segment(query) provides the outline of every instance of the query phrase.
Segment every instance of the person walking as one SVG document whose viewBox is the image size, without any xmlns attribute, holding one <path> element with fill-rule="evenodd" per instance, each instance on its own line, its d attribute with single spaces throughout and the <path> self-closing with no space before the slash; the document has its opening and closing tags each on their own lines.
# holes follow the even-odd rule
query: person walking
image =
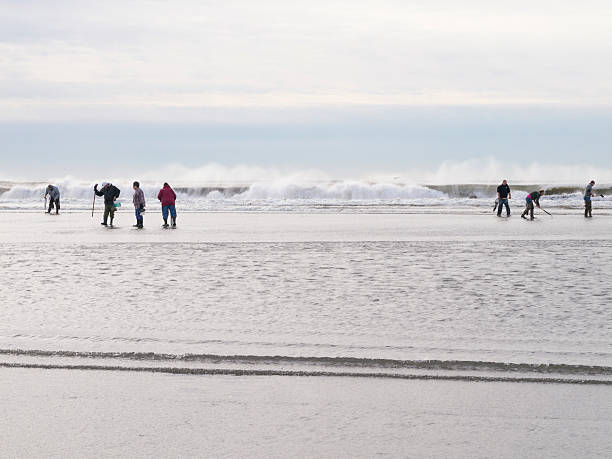
<svg viewBox="0 0 612 459">
<path fill-rule="evenodd" d="M 133 202 L 135 210 L 136 221 L 136 225 L 133 226 L 140 229 L 144 228 L 143 227 L 143 214 L 145 210 L 145 199 L 144 194 L 142 190 L 138 181 L 134 181 L 133 186 L 134 191 L 133 198 Z"/>
<path fill-rule="evenodd" d="M 506 179 L 502 180 L 502 184 L 497 187 L 497 193 L 498 203 L 497 216 L 501 218 L 502 207 L 505 206 L 506 208 L 507 217 L 510 217 L 510 213 L 511 214 L 509 205 L 508 200 L 511 199 L 511 191 Z"/>
<path fill-rule="evenodd" d="M 164 183 L 162 188 L 159 192 L 157 197 L 160 201 L 162 206 L 162 215 L 164 223 L 163 227 L 168 228 L 168 215 L 169 213 L 172 219 L 171 223 L 173 228 L 176 228 L 176 216 L 177 218 L 175 203 L 176 198 L 176 194 L 173 190 L 168 183 Z"/>
<path fill-rule="evenodd" d="M 539 199 L 545 194 L 545 190 L 538 190 L 540 191 L 535 191 L 528 194 L 526 198 L 526 206 L 524 211 L 520 217 L 526 219 L 526 215 L 530 213 L 530 219 L 534 221 L 534 203 L 539 209 L 540 207 Z"/>
<path fill-rule="evenodd" d="M 46 187 L 45 200 L 49 195 L 49 204 L 48 209 L 46 213 L 50 214 L 55 205 L 56 214 L 59 214 L 60 206 L 60 192 L 58 187 L 53 185 L 49 184 L 47 188 Z"/>
<path fill-rule="evenodd" d="M 595 196 L 593 192 L 593 186 L 595 185 L 595 181 L 593 179 L 586 187 L 584 196 L 585 208 L 584 214 L 585 218 L 591 218 L 592 216 L 592 203 L 591 198 Z"/>
<path fill-rule="evenodd" d="M 115 211 L 115 202 L 120 194 L 120 190 L 115 186 L 107 182 L 103 182 L 99 191 L 98 188 L 98 184 L 94 184 L 94 193 L 98 196 L 104 196 L 104 200 L 105 208 L 103 217 L 103 221 L 100 225 L 107 226 L 108 218 L 110 215 L 110 227 L 113 227 L 113 223 Z"/>
</svg>

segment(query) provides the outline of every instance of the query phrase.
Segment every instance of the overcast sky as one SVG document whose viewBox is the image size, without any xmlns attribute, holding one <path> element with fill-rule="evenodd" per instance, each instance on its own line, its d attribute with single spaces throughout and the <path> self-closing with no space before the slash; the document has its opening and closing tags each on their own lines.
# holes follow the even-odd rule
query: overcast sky
<svg viewBox="0 0 612 459">
<path fill-rule="evenodd" d="M 162 1 L 12 1 L 0 0 L 0 151 L 2 176 L 22 173 L 52 155 L 54 162 L 41 170 L 81 172 L 98 164 L 101 156 L 109 155 L 127 166 L 157 167 L 169 161 L 195 166 L 214 161 L 226 164 L 282 165 L 330 170 L 389 170 L 485 157 L 503 157 L 512 162 L 580 163 L 586 159 L 611 166 L 612 71 L 612 3 L 608 1 L 383 1 L 286 0 Z"/>
</svg>

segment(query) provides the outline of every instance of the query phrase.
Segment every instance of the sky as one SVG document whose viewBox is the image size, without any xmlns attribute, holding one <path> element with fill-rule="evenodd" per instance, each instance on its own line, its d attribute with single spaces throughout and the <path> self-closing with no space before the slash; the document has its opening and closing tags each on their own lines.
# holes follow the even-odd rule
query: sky
<svg viewBox="0 0 612 459">
<path fill-rule="evenodd" d="M 595 166 L 612 169 L 612 4 L 608 1 L 561 1 L 335 0 L 299 2 L 286 0 L 162 1 L 68 1 L 0 1 L 0 178 L 45 178 L 49 176 L 111 174 L 118 169 L 136 174 L 175 165 L 193 169 L 211 164 L 294 169 L 318 169 L 337 176 L 400 172 L 412 169 L 438 170 L 445 165 L 476 165 L 491 160 L 510 165 L 520 173 L 520 166 L 585 168 Z"/>
</svg>

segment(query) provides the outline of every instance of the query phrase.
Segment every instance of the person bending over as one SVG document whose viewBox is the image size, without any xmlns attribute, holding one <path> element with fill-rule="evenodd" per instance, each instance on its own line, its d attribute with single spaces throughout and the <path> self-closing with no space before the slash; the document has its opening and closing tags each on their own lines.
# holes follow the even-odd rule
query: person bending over
<svg viewBox="0 0 612 459">
<path fill-rule="evenodd" d="M 534 221 L 534 203 L 539 209 L 540 207 L 539 199 L 545 194 L 545 190 L 538 190 L 540 191 L 535 191 L 528 194 L 526 198 L 526 206 L 524 211 L 520 217 L 526 219 L 526 215 L 530 213 L 530 219 Z"/>
<path fill-rule="evenodd" d="M 60 209 L 60 192 L 57 186 L 53 186 L 50 183 L 46 189 L 45 198 L 49 195 L 49 204 L 48 208 L 47 213 L 51 213 L 55 205 L 56 214 L 58 214 Z"/>
</svg>

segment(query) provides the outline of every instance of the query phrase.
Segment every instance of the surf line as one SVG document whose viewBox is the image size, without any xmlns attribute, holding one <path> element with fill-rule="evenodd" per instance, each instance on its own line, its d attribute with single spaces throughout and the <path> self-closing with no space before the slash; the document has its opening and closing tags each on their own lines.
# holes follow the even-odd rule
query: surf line
<svg viewBox="0 0 612 459">
<path fill-rule="evenodd" d="M 137 367 L 90 365 L 39 364 L 0 362 L 0 368 L 38 369 L 47 370 L 107 371 L 172 374 L 179 375 L 191 375 L 214 376 L 218 375 L 231 376 L 277 376 L 300 377 L 338 377 L 416 380 L 449 381 L 476 382 L 501 382 L 524 383 L 564 384 L 589 385 L 612 385 L 612 380 L 557 378 L 513 377 L 479 376 L 465 375 L 426 375 L 387 373 L 332 372 L 328 371 L 260 370 L 188 368 L 166 367 Z"/>
<path fill-rule="evenodd" d="M 92 359 L 120 359 L 140 361 L 164 361 L 230 363 L 277 365 L 286 363 L 291 364 L 335 366 L 391 370 L 400 368 L 405 369 L 415 369 L 435 371 L 441 370 L 462 371 L 487 371 L 533 373 L 545 374 L 549 373 L 580 376 L 593 376 L 612 375 L 612 367 L 546 363 L 518 363 L 487 361 L 431 360 L 399 360 L 379 358 L 303 356 L 261 355 L 180 354 L 168 354 L 148 352 L 116 352 L 52 350 L 20 349 L 0 349 L 0 355 L 6 355 L 36 357 L 62 357 Z"/>
</svg>

